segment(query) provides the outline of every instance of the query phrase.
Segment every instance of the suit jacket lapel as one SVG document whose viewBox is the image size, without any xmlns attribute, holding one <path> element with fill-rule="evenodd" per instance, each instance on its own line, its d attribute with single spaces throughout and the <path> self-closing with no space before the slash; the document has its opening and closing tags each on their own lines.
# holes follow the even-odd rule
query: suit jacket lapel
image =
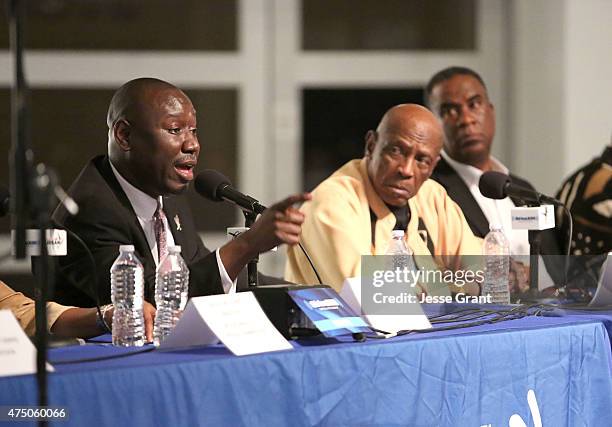
<svg viewBox="0 0 612 427">
<path fill-rule="evenodd" d="M 462 179 L 450 165 L 441 157 L 436 168 L 434 179 L 444 186 L 451 198 L 459 205 L 463 212 L 465 217 L 473 232 L 478 236 L 483 237 L 489 232 L 489 223 L 469 189 Z"/>
<path fill-rule="evenodd" d="M 185 210 L 188 209 L 182 200 L 178 197 L 169 196 L 163 198 L 164 209 L 168 222 L 171 231 L 176 245 L 180 245 L 182 256 L 188 264 L 198 256 L 198 248 L 197 243 L 200 239 L 195 229 L 189 220 L 189 212 Z"/>
<path fill-rule="evenodd" d="M 145 265 L 155 266 L 155 262 L 152 255 L 148 242 L 141 225 L 131 203 L 116 178 L 111 168 L 108 156 L 104 156 L 101 160 L 98 169 L 105 180 L 119 201 L 130 213 L 130 220 L 134 229 L 137 230 L 138 242 L 133 242 L 140 255 L 147 258 Z"/>
<path fill-rule="evenodd" d="M 186 242 L 177 208 L 171 197 L 164 197 L 163 200 L 164 206 L 164 210 L 176 245 L 184 246 Z"/>
</svg>

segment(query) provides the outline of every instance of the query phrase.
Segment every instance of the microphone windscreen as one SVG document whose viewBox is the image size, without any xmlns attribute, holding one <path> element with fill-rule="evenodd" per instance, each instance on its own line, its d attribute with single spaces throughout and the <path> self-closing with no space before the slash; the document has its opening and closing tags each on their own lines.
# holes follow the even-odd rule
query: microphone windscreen
<svg viewBox="0 0 612 427">
<path fill-rule="evenodd" d="M 214 201 L 223 201 L 222 197 L 218 194 L 218 190 L 222 187 L 227 186 L 231 186 L 231 181 L 225 176 L 216 170 L 210 169 L 204 170 L 196 176 L 194 184 L 196 190 L 199 194 L 208 199 Z"/>
<path fill-rule="evenodd" d="M 8 189 L 4 186 L 0 184 L 0 217 L 4 217 L 7 213 L 8 215 L 10 203 L 9 202 L 9 198 L 10 194 Z"/>
<path fill-rule="evenodd" d="M 503 199 L 507 197 L 505 186 L 510 182 L 510 177 L 502 173 L 494 171 L 489 171 L 482 174 L 479 181 L 479 189 L 482 195 L 488 198 L 495 199 Z"/>
</svg>

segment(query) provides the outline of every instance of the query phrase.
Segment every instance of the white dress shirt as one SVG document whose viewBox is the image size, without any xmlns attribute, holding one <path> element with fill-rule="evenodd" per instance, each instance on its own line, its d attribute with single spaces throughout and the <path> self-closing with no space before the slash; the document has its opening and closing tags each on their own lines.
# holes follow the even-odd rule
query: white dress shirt
<svg viewBox="0 0 612 427">
<path fill-rule="evenodd" d="M 530 248 L 527 230 L 516 230 L 512 228 L 511 213 L 511 209 L 516 206 L 509 197 L 502 199 L 491 199 L 482 195 L 478 187 L 479 181 L 483 171 L 473 166 L 461 163 L 453 159 L 442 149 L 441 155 L 456 172 L 467 186 L 489 223 L 496 223 L 501 225 L 503 233 L 509 241 L 511 255 L 521 256 L 521 260 L 525 259 L 525 256 L 530 254 Z M 542 289 L 554 284 L 548 273 L 544 265 L 541 256 L 539 260 L 538 277 L 539 288 Z M 491 156 L 490 158 L 492 170 L 508 175 L 510 171 L 500 161 Z"/>
<path fill-rule="evenodd" d="M 458 174 L 467 186 L 489 223 L 495 223 L 500 224 L 505 235 L 508 239 L 510 243 L 511 255 L 529 255 L 529 249 L 528 234 L 527 230 L 513 230 L 511 223 L 511 209 L 516 206 L 509 197 L 497 200 L 488 198 L 482 195 L 478 187 L 479 181 L 483 171 L 475 167 L 455 161 L 442 150 L 441 155 Z M 492 170 L 508 175 L 509 170 L 495 158 L 490 157 Z"/>
<path fill-rule="evenodd" d="M 152 256 L 155 262 L 156 266 L 159 264 L 157 242 L 155 236 L 153 215 L 157 209 L 158 200 L 148 195 L 131 184 L 123 177 L 119 173 L 110 161 L 112 171 L 131 204 L 137 216 L 140 225 L 144 233 L 150 248 Z M 236 281 L 231 280 L 220 258 L 219 249 L 215 251 L 216 257 L 222 284 L 225 293 L 232 293 L 236 292 Z M 176 244 L 166 217 L 164 216 L 163 220 L 165 228 L 167 247 L 174 245 Z M 163 209 L 163 199 L 160 195 L 159 202 Z"/>
</svg>

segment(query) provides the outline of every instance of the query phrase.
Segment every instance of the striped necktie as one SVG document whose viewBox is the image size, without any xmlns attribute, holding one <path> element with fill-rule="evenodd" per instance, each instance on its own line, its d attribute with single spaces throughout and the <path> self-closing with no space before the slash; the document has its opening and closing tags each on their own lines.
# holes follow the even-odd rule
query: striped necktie
<svg viewBox="0 0 612 427">
<path fill-rule="evenodd" d="M 154 229 L 158 252 L 158 264 L 160 264 L 163 259 L 167 254 L 168 252 L 165 223 L 166 217 L 161 205 L 158 199 L 158 205 L 153 217 L 154 225 Z"/>
</svg>

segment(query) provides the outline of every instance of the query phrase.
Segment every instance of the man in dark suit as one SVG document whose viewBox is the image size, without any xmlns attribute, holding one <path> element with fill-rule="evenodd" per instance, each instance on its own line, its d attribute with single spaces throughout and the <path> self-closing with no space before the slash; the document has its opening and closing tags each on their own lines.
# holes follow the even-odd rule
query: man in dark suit
<svg viewBox="0 0 612 427">
<path fill-rule="evenodd" d="M 235 291 L 237 275 L 252 258 L 282 243 L 297 244 L 304 216 L 292 205 L 310 198 L 308 194 L 291 196 L 267 209 L 249 230 L 213 252 L 204 247 L 196 231 L 191 213 L 184 197 L 180 195 L 193 179 L 200 149 L 197 133 L 195 109 L 186 94 L 169 83 L 151 78 L 131 80 L 116 91 L 111 101 L 107 117 L 108 133 L 108 155 L 95 157 L 85 166 L 68 191 L 78 204 L 81 211 L 72 218 L 61 205 L 54 213 L 53 220 L 79 236 L 92 252 L 93 261 L 75 240 L 69 240 L 68 256 L 58 258 L 56 300 L 65 304 L 88 306 L 95 305 L 95 292 L 99 295 L 101 304 L 110 302 L 110 268 L 117 256 L 119 245 L 132 244 L 144 267 L 145 285 L 145 300 L 154 301 L 155 269 L 170 245 L 181 245 L 183 257 L 190 268 L 189 296 L 207 295 Z"/>
<path fill-rule="evenodd" d="M 441 157 L 431 177 L 445 187 L 449 195 L 462 209 L 469 225 L 476 236 L 483 237 L 488 233 L 490 222 L 499 223 L 510 242 L 511 253 L 515 255 L 529 255 L 527 230 L 513 230 L 511 226 L 510 213 L 511 207 L 522 205 L 521 201 L 513 198 L 494 200 L 485 197 L 479 192 L 478 181 L 483 172 L 494 170 L 511 176 L 512 181 L 521 186 L 534 189 L 529 182 L 510 173 L 502 163 L 491 155 L 491 148 L 495 132 L 495 109 L 489 98 L 485 84 L 480 75 L 471 69 L 462 67 L 450 67 L 436 73 L 427 84 L 425 91 L 426 104 L 437 117 L 444 129 L 445 141 Z M 541 234 L 542 254 L 553 255 L 559 254 L 554 230 L 547 230 Z M 519 291 L 525 291 L 527 286 L 525 271 L 514 271 L 518 275 L 523 276 L 523 280 L 519 280 Z M 540 275 L 541 282 L 548 281 L 548 285 L 552 284 L 548 277 Z M 555 275 L 555 281 L 560 278 Z"/>
</svg>

